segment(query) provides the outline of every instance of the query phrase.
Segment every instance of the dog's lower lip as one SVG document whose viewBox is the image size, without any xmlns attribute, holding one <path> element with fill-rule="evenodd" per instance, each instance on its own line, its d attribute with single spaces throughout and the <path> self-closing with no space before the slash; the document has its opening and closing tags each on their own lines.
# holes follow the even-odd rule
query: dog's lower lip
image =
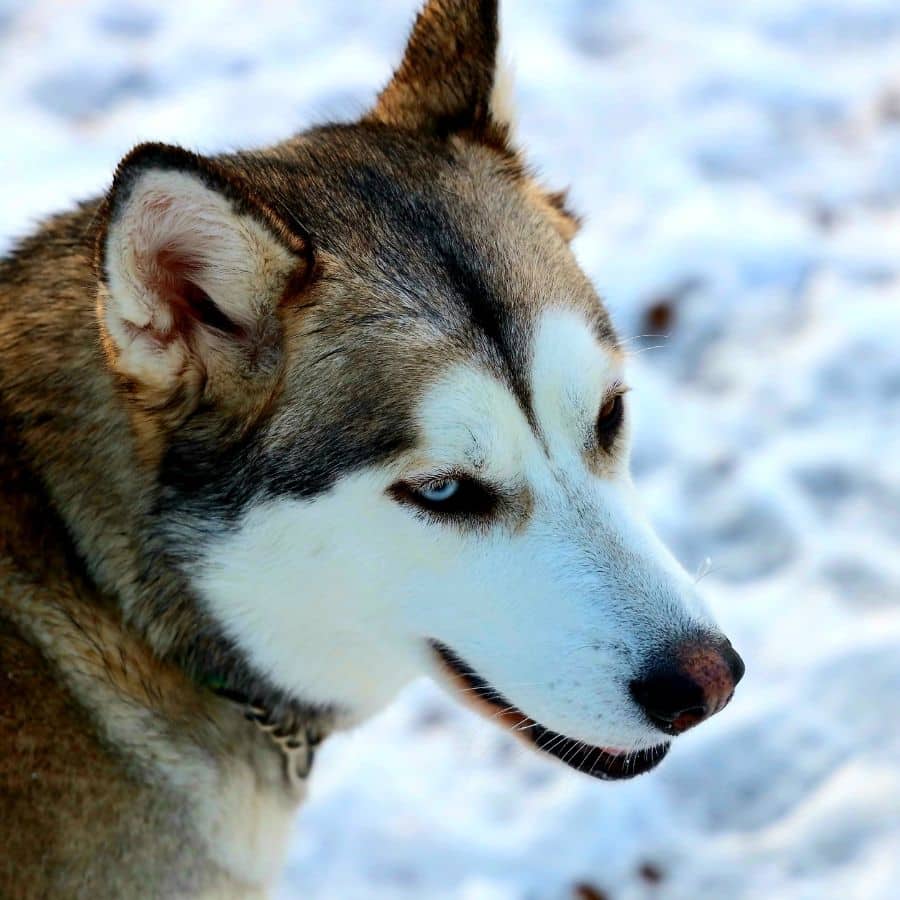
<svg viewBox="0 0 900 900">
<path fill-rule="evenodd" d="M 669 743 L 662 744 L 646 749 L 630 751 L 612 751 L 606 748 L 592 746 L 573 738 L 564 737 L 538 725 L 539 734 L 533 737 L 534 745 L 540 750 L 554 756 L 576 770 L 602 780 L 619 780 L 631 778 L 649 771 L 657 766 L 669 751 Z"/>
<path fill-rule="evenodd" d="M 490 706 L 499 712 L 494 716 L 501 722 L 508 722 L 518 736 L 525 738 L 537 749 L 555 757 L 578 771 L 602 780 L 618 780 L 630 778 L 651 770 L 664 758 L 669 749 L 669 744 L 665 743 L 646 749 L 628 751 L 618 748 L 593 746 L 550 730 L 528 717 L 494 689 L 453 651 L 441 642 L 431 640 L 430 644 L 439 661 L 455 680 L 462 682 L 469 698 Z"/>
</svg>

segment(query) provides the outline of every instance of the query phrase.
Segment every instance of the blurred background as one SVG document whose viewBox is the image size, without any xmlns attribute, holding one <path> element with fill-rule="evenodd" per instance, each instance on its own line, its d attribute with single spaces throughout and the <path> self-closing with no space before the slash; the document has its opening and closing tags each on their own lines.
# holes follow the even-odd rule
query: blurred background
<svg viewBox="0 0 900 900">
<path fill-rule="evenodd" d="M 605 298 L 630 349 L 636 432 L 634 472 L 652 516 L 687 568 L 696 572 L 721 623 L 746 661 L 748 673 L 728 711 L 681 739 L 658 771 L 632 782 L 603 785 L 539 757 L 422 682 L 369 725 L 326 744 L 295 834 L 279 898 L 491 898 L 895 898 L 900 894 L 900 5 L 896 0 L 554 0 L 505 0 L 503 42 L 516 70 L 520 142 L 550 187 L 571 186 L 572 205 L 587 218 L 575 250 Z M 209 152 L 274 141 L 317 120 L 354 117 L 365 109 L 399 57 L 417 0 L 282 0 L 0 2 L 0 251 L 44 214 L 105 189 L 117 160 L 140 139 L 161 139 Z"/>
</svg>

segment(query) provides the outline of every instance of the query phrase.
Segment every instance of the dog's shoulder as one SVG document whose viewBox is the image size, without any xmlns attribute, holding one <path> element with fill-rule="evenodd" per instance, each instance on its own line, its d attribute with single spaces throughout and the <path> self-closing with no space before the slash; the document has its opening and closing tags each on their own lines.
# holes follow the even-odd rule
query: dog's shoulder
<svg viewBox="0 0 900 900">
<path fill-rule="evenodd" d="M 134 647 L 101 615 L 83 617 L 47 592 L 34 589 L 27 598 L 32 611 L 15 622 L 0 608 L 0 838 L 0 896 L 25 898 L 51 896 L 106 898 L 141 895 L 142 888 L 153 884 L 154 896 L 244 896 L 243 889 L 259 880 L 255 867 L 269 868 L 263 848 L 243 845 L 242 830 L 231 826 L 247 821 L 234 811 L 253 801 L 265 807 L 248 763 L 222 761 L 241 744 L 227 724 L 214 721 L 215 710 L 197 711 L 187 690 L 151 667 L 156 664 Z"/>
<path fill-rule="evenodd" d="M 139 802 L 140 787 L 130 780 L 96 735 L 85 712 L 64 687 L 43 654 L 8 620 L 0 620 L 0 795 L 4 812 L 0 819 L 0 895 L 13 888 L 16 896 L 49 896 L 51 892 L 65 888 L 65 872 L 80 872 L 87 883 L 93 881 L 94 860 L 118 820 L 126 821 Z"/>
</svg>

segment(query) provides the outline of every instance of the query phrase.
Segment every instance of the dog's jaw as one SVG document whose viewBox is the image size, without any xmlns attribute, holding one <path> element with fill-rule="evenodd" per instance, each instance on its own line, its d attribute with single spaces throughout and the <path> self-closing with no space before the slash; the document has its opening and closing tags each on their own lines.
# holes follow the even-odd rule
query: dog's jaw
<svg viewBox="0 0 900 900">
<path fill-rule="evenodd" d="M 558 759 L 575 770 L 601 780 L 617 780 L 628 779 L 647 772 L 656 767 L 668 753 L 670 742 L 663 742 L 647 747 L 628 749 L 605 746 L 598 746 L 551 731 L 532 719 L 512 703 L 447 646 L 438 641 L 429 641 L 437 664 L 437 680 L 448 685 L 456 696 L 466 705 L 508 730 L 531 746 Z"/>
</svg>

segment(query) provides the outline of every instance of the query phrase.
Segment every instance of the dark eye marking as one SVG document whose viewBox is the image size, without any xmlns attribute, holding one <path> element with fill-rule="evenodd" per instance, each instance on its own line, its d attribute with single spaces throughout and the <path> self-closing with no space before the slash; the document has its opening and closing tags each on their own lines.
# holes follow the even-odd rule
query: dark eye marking
<svg viewBox="0 0 900 900">
<path fill-rule="evenodd" d="M 421 480 L 397 482 L 389 490 L 389 494 L 398 502 L 413 506 L 439 517 L 459 519 L 469 517 L 487 518 L 498 505 L 498 496 L 492 488 L 482 482 L 463 475 L 453 474 L 438 476 Z"/>
<path fill-rule="evenodd" d="M 624 389 L 621 385 L 617 385 L 612 392 L 607 395 L 599 412 L 596 424 L 596 433 L 598 444 L 602 450 L 610 450 L 621 429 L 624 418 Z"/>
</svg>

